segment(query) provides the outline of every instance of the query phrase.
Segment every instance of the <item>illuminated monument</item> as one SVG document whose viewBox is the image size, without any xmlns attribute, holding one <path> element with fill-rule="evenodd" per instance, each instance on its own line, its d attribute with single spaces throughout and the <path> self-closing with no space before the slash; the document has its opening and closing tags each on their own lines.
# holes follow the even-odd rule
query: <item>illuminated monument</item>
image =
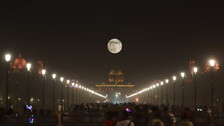
<svg viewBox="0 0 224 126">
<path fill-rule="evenodd" d="M 134 85 L 129 83 L 125 83 L 123 73 L 120 69 L 116 68 L 114 68 L 109 72 L 108 79 L 108 83 L 97 84 L 96 86 L 98 90 L 105 94 L 108 94 L 108 98 L 109 102 L 115 103 L 126 102 L 126 100 L 125 95 L 132 90 L 133 90 Z"/>
</svg>

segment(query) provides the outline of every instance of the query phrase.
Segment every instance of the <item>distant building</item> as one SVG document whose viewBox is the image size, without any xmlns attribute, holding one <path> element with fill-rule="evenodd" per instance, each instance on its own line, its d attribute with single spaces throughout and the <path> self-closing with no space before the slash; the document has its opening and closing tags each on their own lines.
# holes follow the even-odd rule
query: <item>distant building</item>
<svg viewBox="0 0 224 126">
<path fill-rule="evenodd" d="M 131 91 L 129 90 L 133 90 L 134 85 L 129 83 L 125 83 L 124 78 L 123 72 L 118 68 L 116 67 L 112 69 L 111 69 L 108 76 L 108 82 L 106 83 L 97 84 L 96 87 L 98 90 L 104 94 L 108 94 L 108 98 L 109 102 L 118 103 L 122 102 L 126 102 L 126 100 L 125 95 Z"/>
<path fill-rule="evenodd" d="M 21 70 L 26 68 L 26 63 L 27 63 L 25 59 L 22 57 L 21 53 L 19 53 L 18 57 L 14 60 L 12 68 L 13 68 L 13 72 L 20 72 Z"/>
</svg>

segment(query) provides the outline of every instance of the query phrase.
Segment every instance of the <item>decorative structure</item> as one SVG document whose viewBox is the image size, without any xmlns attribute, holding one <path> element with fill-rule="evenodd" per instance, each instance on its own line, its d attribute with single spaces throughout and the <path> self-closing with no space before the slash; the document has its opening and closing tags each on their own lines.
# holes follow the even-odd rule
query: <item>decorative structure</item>
<svg viewBox="0 0 224 126">
<path fill-rule="evenodd" d="M 21 71 L 21 70 L 26 68 L 26 61 L 22 56 L 20 52 L 18 56 L 14 61 L 13 64 L 12 68 L 13 66 L 13 72 L 16 73 Z"/>
<path fill-rule="evenodd" d="M 122 102 L 126 102 L 126 100 L 125 95 L 133 89 L 134 85 L 129 83 L 125 83 L 123 73 L 119 68 L 115 67 L 109 73 L 108 78 L 108 82 L 106 83 L 97 84 L 96 87 L 99 91 L 103 93 L 108 94 L 108 100 L 111 102 L 117 103 Z"/>
<path fill-rule="evenodd" d="M 41 75 L 42 75 L 42 70 L 44 66 L 42 61 L 38 60 L 37 65 L 38 63 L 38 74 Z"/>
</svg>

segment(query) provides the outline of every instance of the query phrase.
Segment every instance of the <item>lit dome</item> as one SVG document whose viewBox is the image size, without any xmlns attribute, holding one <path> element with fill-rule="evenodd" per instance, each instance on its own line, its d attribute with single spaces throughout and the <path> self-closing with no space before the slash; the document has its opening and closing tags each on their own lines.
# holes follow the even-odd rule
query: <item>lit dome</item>
<svg viewBox="0 0 224 126">
<path fill-rule="evenodd" d="M 14 72 L 18 72 L 22 69 L 26 68 L 26 61 L 22 56 L 20 53 L 16 59 L 15 58 L 13 65 L 13 69 L 16 71 Z"/>
</svg>

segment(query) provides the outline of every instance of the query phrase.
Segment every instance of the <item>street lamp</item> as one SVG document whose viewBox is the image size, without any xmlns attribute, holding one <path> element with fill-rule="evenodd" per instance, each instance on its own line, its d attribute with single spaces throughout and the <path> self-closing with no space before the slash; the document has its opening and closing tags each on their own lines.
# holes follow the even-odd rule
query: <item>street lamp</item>
<svg viewBox="0 0 224 126">
<path fill-rule="evenodd" d="M 74 104 L 74 91 L 75 83 L 73 81 L 72 86 L 72 104 Z"/>
<path fill-rule="evenodd" d="M 212 110 L 211 115 L 211 126 L 215 125 L 214 124 L 214 67 L 216 63 L 217 62 L 213 59 L 210 59 L 209 62 L 211 69 L 211 112 Z"/>
<path fill-rule="evenodd" d="M 80 84 L 79 86 L 79 103 L 81 104 L 82 103 L 81 94 L 81 90 L 82 86 Z"/>
<path fill-rule="evenodd" d="M 5 57 L 6 62 L 10 62 L 11 60 L 11 54 L 6 54 Z"/>
<path fill-rule="evenodd" d="M 153 93 L 152 86 L 149 87 L 150 91 L 149 92 L 151 96 L 151 97 L 150 101 L 152 105 L 153 103 Z"/>
<path fill-rule="evenodd" d="M 83 91 L 84 87 L 82 85 L 80 89 L 82 90 L 80 90 L 81 92 L 80 91 L 81 97 L 80 95 L 81 100 L 80 98 L 82 104 L 83 102 Z"/>
<path fill-rule="evenodd" d="M 156 98 L 155 100 L 156 96 L 156 90 L 155 92 L 156 85 L 155 84 L 151 87 L 154 89 L 153 92 L 153 97 L 154 95 L 153 100 L 153 102 L 156 106 Z"/>
<path fill-rule="evenodd" d="M 6 69 L 7 67 L 6 71 L 7 69 L 6 80 L 6 92 L 5 99 L 6 99 L 5 106 L 7 112 L 9 105 L 8 99 L 9 101 L 8 96 L 9 88 L 8 90 L 9 80 L 9 71 L 10 67 L 11 55 L 10 54 L 6 54 L 5 56 L 5 60 L 7 63 Z"/>
<path fill-rule="evenodd" d="M 82 103 L 85 103 L 84 94 L 85 96 L 84 92 L 85 94 L 84 90 L 85 88 L 86 87 L 82 86 L 82 91 L 81 89 L 82 93 Z"/>
<path fill-rule="evenodd" d="M 69 89 L 70 85 L 69 87 L 70 81 L 71 80 L 67 80 L 67 112 L 69 109 Z"/>
<path fill-rule="evenodd" d="M 84 86 L 82 86 L 81 90 L 82 88 L 81 93 L 81 100 L 82 102 L 80 103 L 84 103 L 84 98 L 83 97 L 84 93 L 83 95 L 84 90 Z"/>
<path fill-rule="evenodd" d="M 76 104 L 78 104 L 78 89 L 79 85 L 77 84 L 75 84 L 76 92 Z"/>
<path fill-rule="evenodd" d="M 180 72 L 182 73 L 180 74 L 182 79 L 182 109 L 184 106 L 184 85 L 183 80 L 184 82 L 185 73 L 184 72 Z"/>
<path fill-rule="evenodd" d="M 56 76 L 58 76 L 54 73 L 53 75 L 52 73 L 53 83 L 53 107 L 55 110 L 55 86 Z"/>
<path fill-rule="evenodd" d="M 158 82 L 156 85 L 156 97 L 157 95 L 156 99 L 158 106 L 159 104 L 159 92 L 158 88 L 160 85 Z"/>
<path fill-rule="evenodd" d="M 173 98 L 173 104 L 175 108 L 176 102 L 176 97 L 175 86 L 175 82 L 177 77 L 175 76 L 172 77 L 173 81 L 173 90 L 174 88 L 173 95 L 174 95 Z"/>
<path fill-rule="evenodd" d="M 213 59 L 209 60 L 209 63 L 211 67 L 214 67 L 216 62 L 214 61 L 216 60 Z"/>
<path fill-rule="evenodd" d="M 43 81 L 43 97 L 42 95 L 43 99 L 43 103 L 42 105 L 44 108 L 45 104 L 45 85 L 44 87 L 45 83 L 45 79 L 46 71 L 45 69 L 42 69 Z"/>
<path fill-rule="evenodd" d="M 166 97 L 167 107 L 169 105 L 168 98 L 168 87 L 169 79 L 167 79 L 165 80 L 166 86 Z"/>
<path fill-rule="evenodd" d="M 31 66 L 32 66 L 31 63 L 27 63 L 26 65 L 28 73 L 28 77 L 27 86 L 27 104 L 29 107 L 30 103 L 30 80 Z"/>
<path fill-rule="evenodd" d="M 162 88 L 164 84 L 163 80 L 161 83 L 160 81 L 161 89 L 161 106 L 163 103 L 163 93 Z"/>
<path fill-rule="evenodd" d="M 196 111 L 197 101 L 197 91 L 196 78 L 198 70 L 198 68 L 196 67 L 193 68 L 194 74 L 194 83 L 195 87 L 194 98 L 194 107 Z"/>
<path fill-rule="evenodd" d="M 61 114 L 63 111 L 63 101 L 62 103 L 63 97 L 63 85 L 64 77 L 60 77 L 61 85 L 61 101 L 60 99 L 61 105 Z"/>
</svg>

